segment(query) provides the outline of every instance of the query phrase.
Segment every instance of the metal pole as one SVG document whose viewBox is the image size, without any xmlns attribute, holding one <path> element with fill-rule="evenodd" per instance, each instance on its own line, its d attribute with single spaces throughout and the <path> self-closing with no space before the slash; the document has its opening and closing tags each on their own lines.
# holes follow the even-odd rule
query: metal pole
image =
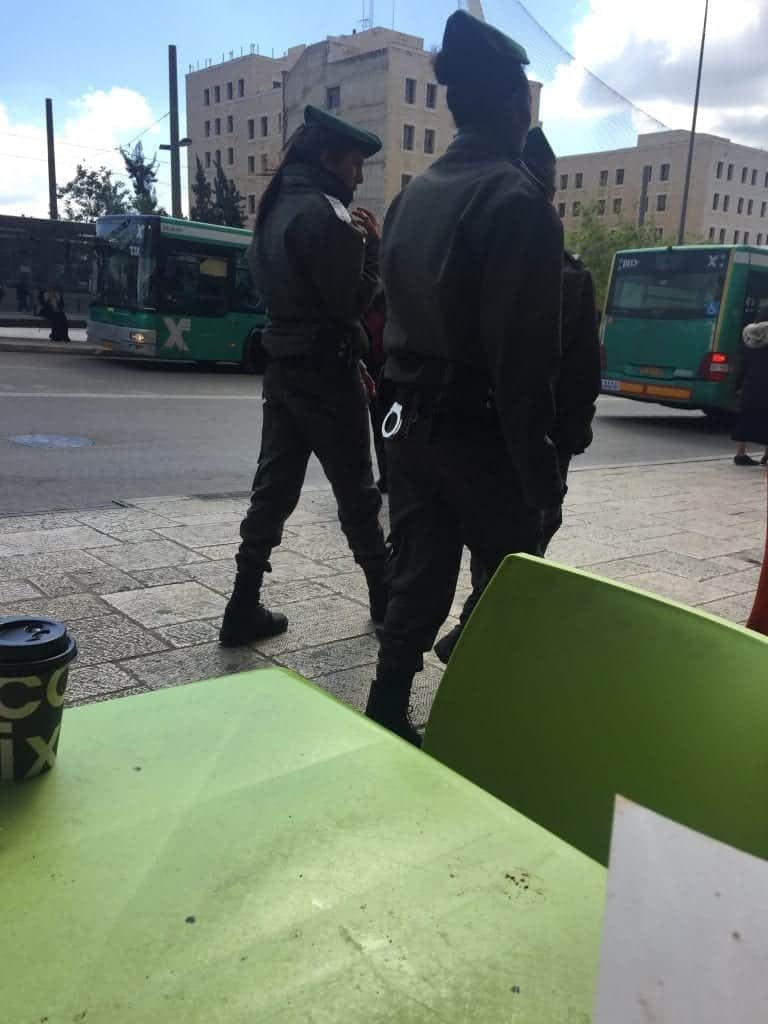
<svg viewBox="0 0 768 1024">
<path fill-rule="evenodd" d="M 45 98 L 46 114 L 47 146 L 49 192 L 49 215 L 51 220 L 58 220 L 58 215 L 56 181 L 53 114 L 52 99 Z"/>
<path fill-rule="evenodd" d="M 638 225 L 643 226 L 645 222 L 648 200 L 648 186 L 650 181 L 652 169 L 650 166 L 644 166 L 643 170 L 640 202 L 638 214 Z"/>
<path fill-rule="evenodd" d="M 178 218 L 182 217 L 179 132 L 178 97 L 177 66 L 176 45 L 169 45 L 168 50 L 169 75 L 170 135 L 171 202 L 172 210 L 172 216 Z"/>
<path fill-rule="evenodd" d="M 688 154 L 680 223 L 678 235 L 678 245 L 684 245 L 687 210 L 693 159 L 700 90 L 707 25 L 709 0 L 705 0 L 704 17 L 696 85 L 692 123 Z"/>
</svg>

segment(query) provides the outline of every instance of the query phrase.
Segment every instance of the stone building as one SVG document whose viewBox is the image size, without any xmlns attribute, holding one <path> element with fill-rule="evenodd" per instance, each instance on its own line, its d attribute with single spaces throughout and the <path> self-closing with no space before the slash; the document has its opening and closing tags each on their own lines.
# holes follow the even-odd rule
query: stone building
<svg viewBox="0 0 768 1024">
<path fill-rule="evenodd" d="M 637 222 L 641 219 L 654 224 L 659 238 L 676 243 L 680 219 L 690 133 L 686 131 L 664 131 L 640 135 L 636 147 L 564 157 L 558 160 L 557 191 L 555 201 L 566 231 L 576 230 L 584 206 L 589 203 L 596 204 L 598 214 L 608 226 L 615 225 L 620 217 Z M 730 139 L 697 133 L 686 221 L 686 242 L 706 241 L 728 244 L 768 245 L 768 151 L 732 143 Z"/>
</svg>

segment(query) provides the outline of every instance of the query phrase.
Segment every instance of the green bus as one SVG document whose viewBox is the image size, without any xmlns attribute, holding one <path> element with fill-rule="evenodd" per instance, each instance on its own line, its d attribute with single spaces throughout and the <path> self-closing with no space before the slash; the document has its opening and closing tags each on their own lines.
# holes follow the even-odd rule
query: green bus
<svg viewBox="0 0 768 1024">
<path fill-rule="evenodd" d="M 87 330 L 88 339 L 107 354 L 201 363 L 236 362 L 247 372 L 260 372 L 264 365 L 260 334 L 266 322 L 265 310 L 254 290 L 246 255 L 252 236 L 247 230 L 151 215 L 118 214 L 101 217 L 96 223 L 96 242 Z"/>
<path fill-rule="evenodd" d="M 759 307 L 768 300 L 768 247 L 702 245 L 619 251 L 614 257 L 601 329 L 602 393 L 675 407 L 701 410 L 710 415 L 725 415 L 737 410 L 736 392 L 742 351 L 742 328 L 752 321 Z"/>
</svg>

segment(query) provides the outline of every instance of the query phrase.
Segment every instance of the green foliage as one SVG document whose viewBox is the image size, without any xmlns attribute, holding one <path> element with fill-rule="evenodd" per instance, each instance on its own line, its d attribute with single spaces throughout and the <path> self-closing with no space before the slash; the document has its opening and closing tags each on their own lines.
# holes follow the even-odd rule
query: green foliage
<svg viewBox="0 0 768 1024">
<path fill-rule="evenodd" d="M 245 223 L 245 216 L 244 211 L 245 201 L 233 180 L 227 178 L 219 160 L 216 164 L 216 174 L 213 185 L 214 204 L 212 208 L 214 218 L 211 222 L 233 227 L 243 227 Z"/>
<path fill-rule="evenodd" d="M 144 153 L 142 144 L 139 140 L 132 150 L 120 149 L 121 154 L 125 163 L 127 173 L 131 180 L 134 193 L 133 206 L 135 212 L 143 214 L 159 214 L 164 215 L 165 211 L 158 207 L 155 185 L 157 178 L 157 155 L 148 162 Z"/>
<path fill-rule="evenodd" d="M 66 219 L 75 221 L 92 222 L 102 215 L 128 212 L 130 208 L 130 199 L 128 191 L 123 184 L 112 180 L 112 172 L 103 166 L 95 170 L 88 170 L 83 164 L 78 164 L 75 175 L 71 181 L 57 189 L 57 196 L 64 201 L 64 214 Z"/>
<path fill-rule="evenodd" d="M 566 248 L 580 257 L 591 272 L 594 280 L 598 310 L 604 306 L 613 256 L 617 251 L 661 246 L 668 243 L 656 237 L 656 227 L 652 221 L 639 225 L 622 218 L 616 225 L 609 227 L 605 224 L 605 218 L 598 215 L 596 202 L 582 206 L 579 228 L 567 234 L 565 241 Z"/>
<path fill-rule="evenodd" d="M 190 211 L 190 220 L 209 223 L 219 222 L 213 219 L 215 215 L 212 198 L 212 188 L 210 183 L 207 179 L 199 157 L 197 156 L 195 180 L 191 188 L 195 199 Z"/>
</svg>

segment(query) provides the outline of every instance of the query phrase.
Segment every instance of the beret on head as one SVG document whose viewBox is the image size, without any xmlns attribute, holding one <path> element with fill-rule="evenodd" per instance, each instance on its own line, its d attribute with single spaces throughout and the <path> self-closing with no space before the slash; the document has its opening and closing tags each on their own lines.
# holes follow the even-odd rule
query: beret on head
<svg viewBox="0 0 768 1024">
<path fill-rule="evenodd" d="M 435 60 L 435 72 L 439 82 L 448 86 L 473 84 L 504 76 L 513 70 L 519 73 L 524 65 L 530 64 L 525 48 L 496 28 L 474 17 L 461 9 L 453 13 L 446 22 L 441 50 Z"/>
<path fill-rule="evenodd" d="M 308 127 L 319 127 L 341 138 L 349 141 L 351 145 L 359 149 L 365 158 L 372 156 L 382 149 L 382 141 L 378 136 L 371 132 L 353 125 L 331 113 L 311 105 L 307 105 L 304 111 L 304 124 Z"/>
</svg>

